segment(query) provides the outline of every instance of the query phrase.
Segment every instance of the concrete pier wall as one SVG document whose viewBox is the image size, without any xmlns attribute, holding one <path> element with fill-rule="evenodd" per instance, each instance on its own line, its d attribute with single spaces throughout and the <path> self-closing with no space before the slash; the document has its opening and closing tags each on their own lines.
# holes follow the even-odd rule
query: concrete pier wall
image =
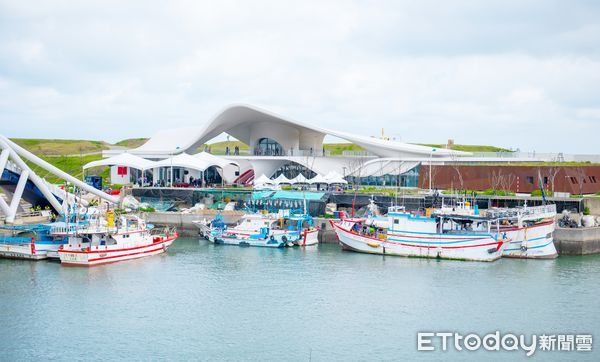
<svg viewBox="0 0 600 362">
<path fill-rule="evenodd" d="M 338 240 L 337 236 L 330 223 L 330 220 L 338 221 L 339 219 L 315 218 L 314 219 L 315 226 L 320 227 L 319 234 L 319 243 L 328 243 L 337 244 Z"/>
<path fill-rule="evenodd" d="M 207 210 L 203 213 L 192 213 L 186 214 L 178 212 L 160 212 L 142 213 L 142 216 L 148 223 L 156 225 L 157 227 L 164 226 L 176 227 L 181 236 L 194 236 L 198 235 L 198 229 L 193 223 L 193 221 L 205 219 L 212 220 L 217 213 L 213 210 Z M 222 212 L 223 219 L 226 224 L 236 224 L 245 213 L 236 211 L 234 212 Z"/>
<path fill-rule="evenodd" d="M 557 228 L 554 232 L 554 243 L 559 255 L 583 255 L 596 254 L 600 253 L 600 227 L 594 227 L 592 228 Z"/>
<path fill-rule="evenodd" d="M 584 201 L 584 207 L 588 207 L 590 209 L 590 213 L 593 215 L 600 215 L 600 197 L 597 197 L 593 198 L 585 198 Z"/>
</svg>

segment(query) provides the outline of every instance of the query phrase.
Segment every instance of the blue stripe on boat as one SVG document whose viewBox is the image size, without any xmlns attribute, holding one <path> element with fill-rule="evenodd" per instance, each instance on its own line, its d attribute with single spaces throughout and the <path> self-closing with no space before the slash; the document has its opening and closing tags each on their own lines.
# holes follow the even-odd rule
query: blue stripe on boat
<svg viewBox="0 0 600 362">
<path fill-rule="evenodd" d="M 549 242 L 545 244 L 536 246 L 528 247 L 528 249 L 532 249 L 545 247 L 554 242 L 552 241 Z M 516 251 L 521 249 L 519 248 L 511 248 L 507 249 L 503 249 L 506 251 Z"/>
</svg>

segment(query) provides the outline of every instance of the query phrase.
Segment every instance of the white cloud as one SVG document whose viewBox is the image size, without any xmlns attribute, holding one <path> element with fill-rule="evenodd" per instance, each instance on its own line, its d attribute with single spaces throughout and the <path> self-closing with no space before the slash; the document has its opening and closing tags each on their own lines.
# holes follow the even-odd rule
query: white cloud
<svg viewBox="0 0 600 362">
<path fill-rule="evenodd" d="M 23 1 L 0 4 L 0 133 L 12 136 L 97 138 L 113 141 L 126 137 L 147 136 L 164 127 L 193 125 L 206 121 L 230 102 L 249 102 L 303 121 L 357 133 L 377 135 L 383 126 L 388 134 L 408 142 L 443 142 L 450 137 L 461 143 L 485 143 L 538 151 L 597 152 L 591 138 L 597 131 L 600 85 L 599 8 L 593 4 L 537 1 L 467 2 L 387 2 L 367 3 L 362 1 L 282 2 L 278 1 L 222 2 L 175 1 L 151 6 L 146 2 L 59 2 L 33 5 Z"/>
</svg>

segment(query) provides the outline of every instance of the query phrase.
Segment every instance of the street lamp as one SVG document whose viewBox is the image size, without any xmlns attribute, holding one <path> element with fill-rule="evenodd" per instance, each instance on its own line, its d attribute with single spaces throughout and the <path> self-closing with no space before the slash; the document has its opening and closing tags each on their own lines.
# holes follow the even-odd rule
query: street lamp
<svg viewBox="0 0 600 362">
<path fill-rule="evenodd" d="M 430 193 L 432 190 L 432 158 L 433 152 L 437 151 L 435 150 L 437 149 L 433 148 L 430 153 L 429 170 L 429 187 Z"/>
<path fill-rule="evenodd" d="M 170 170 L 170 186 L 173 187 L 173 161 L 174 153 L 175 152 L 171 153 L 171 157 L 170 159 L 171 163 Z M 179 146 L 177 146 L 176 149 L 177 152 L 179 150 Z"/>
</svg>

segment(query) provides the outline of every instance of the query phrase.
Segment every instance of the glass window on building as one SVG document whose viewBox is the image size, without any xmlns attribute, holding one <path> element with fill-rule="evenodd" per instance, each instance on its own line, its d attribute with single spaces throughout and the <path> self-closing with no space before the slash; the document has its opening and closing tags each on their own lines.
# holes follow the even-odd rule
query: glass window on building
<svg viewBox="0 0 600 362">
<path fill-rule="evenodd" d="M 274 156 L 285 155 L 284 150 L 282 146 L 276 141 L 272 139 L 268 138 L 261 138 L 258 142 L 257 146 L 254 153 L 257 155 Z"/>
</svg>

